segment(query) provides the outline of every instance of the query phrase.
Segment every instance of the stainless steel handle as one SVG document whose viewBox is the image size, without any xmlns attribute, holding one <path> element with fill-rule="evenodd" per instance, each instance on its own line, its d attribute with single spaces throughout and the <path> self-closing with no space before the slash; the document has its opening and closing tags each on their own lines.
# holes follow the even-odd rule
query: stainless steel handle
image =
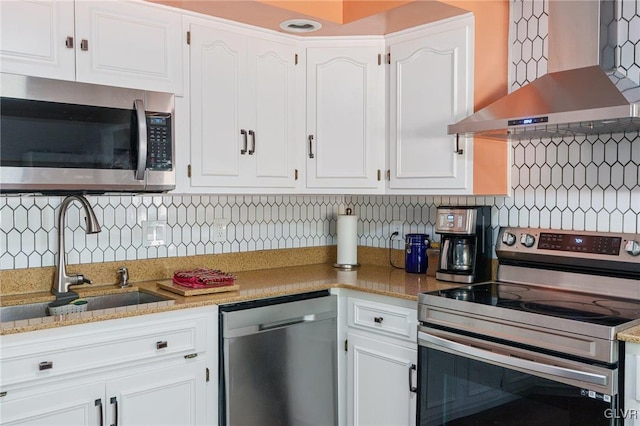
<svg viewBox="0 0 640 426">
<path fill-rule="evenodd" d="M 99 426 L 103 426 L 104 424 L 104 420 L 103 409 L 102 400 L 100 399 L 96 399 L 95 402 L 95 406 L 98 407 L 99 411 Z"/>
<path fill-rule="evenodd" d="M 374 317 L 374 322 L 380 324 L 382 323 L 384 318 L 382 317 Z"/>
<path fill-rule="evenodd" d="M 80 45 L 81 50 L 84 51 L 88 51 L 88 40 L 84 39 L 82 39 Z"/>
<path fill-rule="evenodd" d="M 157 342 L 156 343 L 156 347 L 159 351 L 159 349 L 163 349 L 168 347 L 168 342 L 166 341 L 159 341 Z"/>
<path fill-rule="evenodd" d="M 110 398 L 110 402 L 114 407 L 114 423 L 113 423 L 109 426 L 117 426 L 118 424 L 118 404 L 117 397 L 112 397 Z"/>
<path fill-rule="evenodd" d="M 224 339 L 253 335 L 261 332 L 274 330 L 288 327 L 293 325 L 325 320 L 338 317 L 336 311 L 327 311 L 296 317 L 292 317 L 281 320 L 248 325 L 247 326 L 234 328 L 224 331 Z"/>
<path fill-rule="evenodd" d="M 39 365 L 39 371 L 41 371 L 51 369 L 53 368 L 53 363 L 52 361 L 48 361 L 46 362 L 40 362 Z"/>
<path fill-rule="evenodd" d="M 418 336 L 419 346 L 426 346 L 428 344 L 447 349 L 452 352 L 457 353 L 461 355 L 483 360 L 507 367 L 511 367 L 523 369 L 530 371 L 562 378 L 581 381 L 597 385 L 604 386 L 608 385 L 606 376 L 553 365 L 545 364 L 521 358 L 513 357 L 481 349 L 456 342 L 419 331 Z"/>
<path fill-rule="evenodd" d="M 308 137 L 309 147 L 309 153 L 308 155 L 310 159 L 312 159 L 314 158 L 312 142 L 313 142 L 314 137 L 313 135 L 309 135 Z"/>
<path fill-rule="evenodd" d="M 247 153 L 248 144 L 247 135 L 247 131 L 243 129 L 242 128 L 240 132 L 242 136 L 243 134 L 244 139 L 243 140 L 243 150 L 242 148 L 240 152 L 242 156 L 243 155 Z"/>
<path fill-rule="evenodd" d="M 440 254 L 440 269 L 443 270 L 447 270 L 448 254 L 449 253 L 450 239 L 444 239 L 441 249 Z"/>
<path fill-rule="evenodd" d="M 252 137 L 252 149 L 248 151 L 249 156 L 250 155 L 253 155 L 255 152 L 256 144 L 256 140 L 255 133 L 253 130 L 249 130 L 248 134 Z"/>
<path fill-rule="evenodd" d="M 144 180 L 145 176 L 147 157 L 148 144 L 147 137 L 147 132 L 146 115 L 143 100 L 137 99 L 134 102 L 135 111 L 138 123 L 138 150 L 137 167 L 135 175 L 135 180 Z"/>
<path fill-rule="evenodd" d="M 287 327 L 293 325 L 309 322 L 316 320 L 316 316 L 313 314 L 311 314 L 303 317 L 293 318 L 281 321 L 278 321 L 270 323 L 258 324 L 258 330 L 261 331 L 270 330 Z"/>
<path fill-rule="evenodd" d="M 459 134 L 456 134 L 456 144 L 454 153 L 460 155 L 462 155 L 464 152 L 464 150 L 460 148 L 459 143 Z"/>
<path fill-rule="evenodd" d="M 409 391 L 415 393 L 417 393 L 418 388 L 413 383 L 413 378 L 414 374 L 413 373 L 417 371 L 417 368 L 415 364 L 411 364 L 409 368 Z"/>
<path fill-rule="evenodd" d="M 74 46 L 74 37 L 70 36 L 67 36 L 65 42 L 65 46 L 68 48 L 73 48 Z"/>
</svg>

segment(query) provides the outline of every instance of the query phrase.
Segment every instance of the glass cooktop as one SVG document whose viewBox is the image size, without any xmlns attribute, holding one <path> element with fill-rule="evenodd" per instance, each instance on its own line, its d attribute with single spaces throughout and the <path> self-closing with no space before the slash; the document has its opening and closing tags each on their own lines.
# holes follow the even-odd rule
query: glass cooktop
<svg viewBox="0 0 640 426">
<path fill-rule="evenodd" d="M 509 309 L 515 311 L 526 312 L 548 316 L 614 327 L 640 318 L 640 300 L 625 299 L 600 295 L 525 285 L 493 282 L 472 285 L 427 293 L 429 295 Z"/>
</svg>

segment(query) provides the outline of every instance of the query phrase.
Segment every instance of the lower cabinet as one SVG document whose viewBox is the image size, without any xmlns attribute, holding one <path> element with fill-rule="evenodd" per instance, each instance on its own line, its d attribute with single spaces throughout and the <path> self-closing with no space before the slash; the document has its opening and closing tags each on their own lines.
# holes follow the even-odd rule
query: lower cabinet
<svg viewBox="0 0 640 426">
<path fill-rule="evenodd" d="M 213 424 L 217 423 L 217 306 L 187 309 L 15 334 L 0 336 L 0 364 L 0 425 L 61 426 L 145 425 L 190 426 Z"/>
<path fill-rule="evenodd" d="M 2 413 L 0 421 L 2 425 L 59 426 L 83 425 L 87 426 L 116 425 L 205 425 L 206 388 L 206 362 L 203 360 L 182 365 L 167 365 L 161 369 L 138 374 L 128 374 L 120 378 L 67 387 L 53 385 L 39 387 L 35 390 L 27 390 L 9 393 L 2 403 Z"/>
<path fill-rule="evenodd" d="M 625 390 L 624 411 L 615 414 L 623 418 L 625 426 L 640 426 L 640 344 L 627 342 L 625 352 Z"/>
<path fill-rule="evenodd" d="M 344 375 L 342 403 L 346 404 L 341 424 L 363 426 L 416 425 L 417 390 L 417 321 L 416 302 L 356 292 L 347 292 L 342 303 L 342 313 L 346 316 L 341 334 L 345 340 Z"/>
<path fill-rule="evenodd" d="M 417 360 L 417 351 L 415 350 L 356 334 L 348 333 L 347 388 L 347 423 L 351 425 L 415 425 L 416 409 L 416 393 L 412 391 L 411 386 L 415 386 L 415 372 Z"/>
</svg>

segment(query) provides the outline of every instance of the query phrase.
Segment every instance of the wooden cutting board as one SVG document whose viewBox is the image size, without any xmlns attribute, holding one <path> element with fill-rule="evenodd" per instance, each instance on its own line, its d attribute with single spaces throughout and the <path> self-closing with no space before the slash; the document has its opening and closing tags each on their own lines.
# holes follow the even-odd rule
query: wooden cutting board
<svg viewBox="0 0 640 426">
<path fill-rule="evenodd" d="M 164 280 L 162 281 L 156 281 L 160 288 L 164 289 L 183 296 L 188 296 L 218 293 L 233 291 L 239 290 L 239 285 L 235 284 L 218 287 L 196 288 L 192 288 L 181 286 L 176 284 L 171 280 Z"/>
</svg>

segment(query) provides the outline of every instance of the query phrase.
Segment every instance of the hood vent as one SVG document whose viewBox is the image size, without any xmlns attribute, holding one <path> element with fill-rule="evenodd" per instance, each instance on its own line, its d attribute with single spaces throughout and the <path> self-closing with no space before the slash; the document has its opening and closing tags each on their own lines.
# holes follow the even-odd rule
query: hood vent
<svg viewBox="0 0 640 426">
<path fill-rule="evenodd" d="M 548 73 L 455 124 L 448 126 L 449 134 L 462 134 L 501 139 L 520 139 L 543 138 L 636 131 L 640 130 L 640 87 L 616 68 L 617 33 L 617 16 L 621 13 L 617 2 L 609 0 L 595 1 L 586 0 L 576 1 L 548 0 L 549 22 L 549 46 Z"/>
</svg>

